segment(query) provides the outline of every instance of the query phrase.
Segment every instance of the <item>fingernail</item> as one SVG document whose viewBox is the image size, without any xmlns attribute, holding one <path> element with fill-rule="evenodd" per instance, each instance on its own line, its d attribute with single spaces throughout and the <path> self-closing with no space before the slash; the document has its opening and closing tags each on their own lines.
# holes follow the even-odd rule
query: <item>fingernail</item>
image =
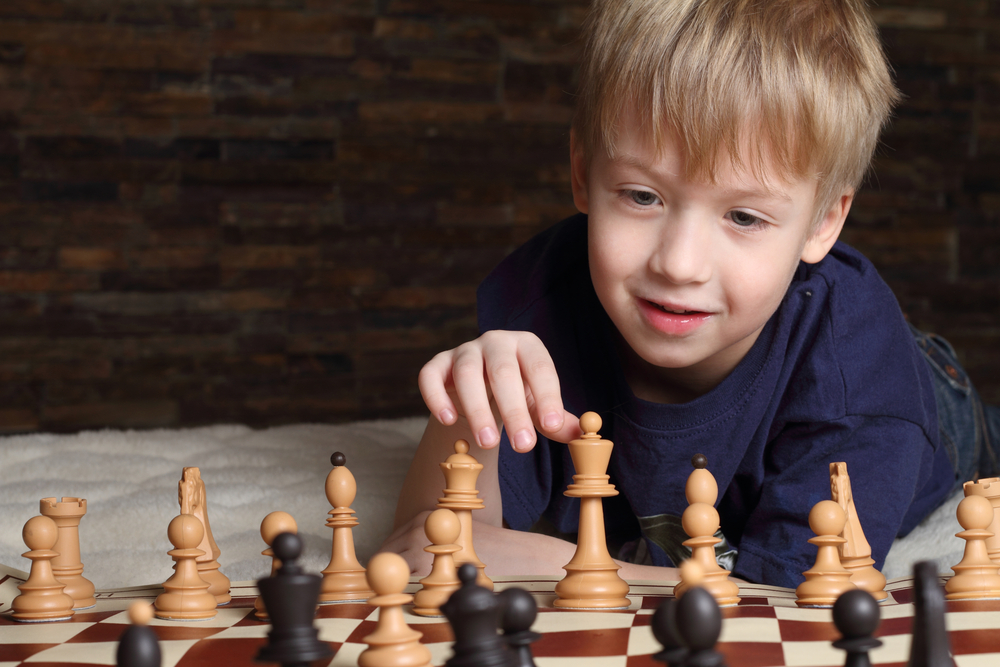
<svg viewBox="0 0 1000 667">
<path fill-rule="evenodd" d="M 442 410 L 439 414 L 439 420 L 442 424 L 449 425 L 451 424 L 455 417 L 454 412 L 447 408 Z"/>
<path fill-rule="evenodd" d="M 479 433 L 479 442 L 481 446 L 490 447 L 496 445 L 499 439 L 495 429 L 491 427 L 484 427 Z"/>
<path fill-rule="evenodd" d="M 557 412 L 550 412 L 543 419 L 543 424 L 547 429 L 554 430 L 559 428 L 562 424 L 562 418 Z"/>
<path fill-rule="evenodd" d="M 531 447 L 533 436 L 531 432 L 526 429 L 522 429 L 515 434 L 514 441 L 514 446 L 517 451 L 526 451 Z"/>
</svg>

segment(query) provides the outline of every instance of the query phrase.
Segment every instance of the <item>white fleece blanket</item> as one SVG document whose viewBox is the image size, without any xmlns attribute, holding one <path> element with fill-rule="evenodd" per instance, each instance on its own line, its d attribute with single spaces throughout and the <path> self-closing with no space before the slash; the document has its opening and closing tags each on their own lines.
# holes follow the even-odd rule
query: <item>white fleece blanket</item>
<svg viewBox="0 0 1000 667">
<path fill-rule="evenodd" d="M 354 506 L 360 525 L 353 530 L 358 556 L 364 565 L 391 530 L 396 498 L 427 418 L 412 418 L 336 425 L 297 425 L 258 430 L 232 425 L 180 430 L 83 432 L 75 435 L 26 435 L 0 438 L 0 563 L 23 571 L 29 568 L 21 533 L 24 522 L 39 512 L 39 500 L 44 497 L 86 497 L 89 511 L 80 524 L 80 539 L 84 573 L 100 590 L 161 582 L 170 575 L 173 563 L 166 552 L 171 549 L 166 532 L 167 523 L 178 513 L 177 484 L 184 466 L 198 466 L 206 485 L 210 523 L 221 554 L 222 571 L 234 581 L 253 580 L 268 574 L 269 560 L 259 554 L 266 547 L 259 535 L 260 520 L 269 512 L 282 509 L 294 515 L 305 542 L 304 566 L 316 573 L 329 563 L 332 531 L 324 525 L 330 507 L 323 490 L 332 452 L 342 450 L 359 486 Z M 908 575 L 913 561 L 935 559 L 942 573 L 959 561 L 965 544 L 953 534 L 959 530 L 954 514 L 959 498 L 951 499 L 905 539 L 896 540 L 883 572 L 890 578 Z"/>
</svg>

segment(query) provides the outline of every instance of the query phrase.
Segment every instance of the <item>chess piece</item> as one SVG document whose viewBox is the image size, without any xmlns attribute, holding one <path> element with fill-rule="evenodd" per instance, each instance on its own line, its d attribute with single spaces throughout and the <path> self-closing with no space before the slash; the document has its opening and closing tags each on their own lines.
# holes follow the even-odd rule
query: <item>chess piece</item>
<svg viewBox="0 0 1000 667">
<path fill-rule="evenodd" d="M 413 597 L 403 592 L 408 582 L 409 566 L 402 557 L 395 553 L 383 552 L 373 556 L 368 565 L 367 580 L 376 595 L 368 600 L 368 604 L 379 608 L 376 630 L 363 638 L 368 647 L 358 657 L 358 667 L 384 667 L 389 664 L 395 667 L 431 667 L 431 655 L 429 649 L 419 642 L 422 633 L 412 629 L 405 622 L 402 606 L 411 602 Z"/>
<path fill-rule="evenodd" d="M 598 435 L 602 422 L 600 416 L 593 412 L 587 412 L 580 418 L 580 425 L 585 434 L 579 439 L 572 441 L 568 444 L 576 472 L 564 496 L 580 498 L 580 511 L 577 546 L 574 556 L 564 568 L 568 574 L 554 587 L 558 598 L 552 603 L 555 607 L 570 609 L 619 609 L 628 607 L 631 603 L 626 597 L 630 587 L 618 574 L 619 567 L 612 559 L 607 548 L 603 509 L 603 498 L 618 495 L 618 491 L 608 481 L 611 477 L 606 474 L 614 444 Z"/>
<path fill-rule="evenodd" d="M 677 630 L 676 623 L 676 617 L 678 600 L 674 598 L 665 598 L 656 609 L 651 620 L 652 631 L 655 638 L 662 645 L 662 650 L 652 656 L 655 661 L 664 663 L 670 667 L 681 667 L 687 656 L 687 650 Z"/>
<path fill-rule="evenodd" d="M 874 567 L 875 561 L 871 557 L 871 548 L 864 534 L 854 501 L 846 463 L 842 462 L 830 463 L 831 496 L 833 501 L 837 502 L 845 512 L 847 519 L 842 536 L 846 540 L 839 548 L 841 565 L 851 573 L 851 581 L 857 587 L 870 593 L 879 602 L 887 598 L 885 590 L 886 578 Z"/>
<path fill-rule="evenodd" d="M 425 534 L 432 544 L 423 549 L 432 554 L 433 560 L 430 574 L 419 581 L 422 587 L 414 597 L 413 613 L 422 616 L 443 616 L 440 607 L 460 585 L 453 554 L 462 548 L 455 544 L 461 529 L 458 517 L 449 509 L 438 509 L 429 514 L 425 522 Z"/>
<path fill-rule="evenodd" d="M 209 593 L 215 596 L 218 605 L 226 605 L 231 601 L 230 588 L 230 580 L 220 570 L 218 559 L 221 554 L 212 534 L 208 517 L 206 487 L 200 475 L 200 469 L 196 467 L 185 467 L 182 471 L 182 477 L 178 484 L 178 497 L 181 514 L 189 514 L 195 516 L 202 525 L 204 534 L 197 548 L 203 551 L 203 555 L 195 559 L 200 577 L 209 584 Z"/>
<path fill-rule="evenodd" d="M 958 522 L 964 530 L 955 535 L 967 541 L 963 557 L 959 564 L 952 566 L 955 574 L 945 585 L 946 599 L 951 600 L 984 599 L 1000 598 L 1000 569 L 990 558 L 987 551 L 986 540 L 993 535 L 986 528 L 992 523 L 994 515 L 993 507 L 989 499 L 980 495 L 968 495 L 960 502 L 957 511 Z"/>
<path fill-rule="evenodd" d="M 987 529 L 994 535 L 986 539 L 987 552 L 990 558 L 1000 566 L 1000 478 L 995 477 L 981 479 L 977 481 L 964 482 L 964 496 L 975 495 L 981 495 L 990 500 L 994 511 L 993 520 Z"/>
<path fill-rule="evenodd" d="M 214 595 L 208 592 L 209 584 L 201 579 L 198 571 L 196 559 L 205 552 L 195 547 L 203 541 L 204 530 L 200 521 L 192 515 L 180 514 L 171 521 L 168 527 L 168 538 L 175 548 L 167 553 L 175 560 L 174 573 L 163 585 L 164 591 L 154 600 L 155 616 L 162 619 L 181 620 L 204 620 L 216 617 L 217 600 Z"/>
<path fill-rule="evenodd" d="M 530 629 L 537 616 L 537 604 L 533 596 L 526 590 L 516 587 L 512 587 L 504 590 L 498 594 L 500 605 L 500 626 L 503 631 L 503 638 L 512 654 L 512 667 L 535 667 L 530 645 L 540 639 L 542 635 Z"/>
<path fill-rule="evenodd" d="M 675 613 L 675 626 L 678 634 L 687 650 L 687 654 L 682 663 L 685 667 L 726 667 L 724 656 L 714 649 L 721 633 L 722 619 L 720 608 L 713 595 L 707 590 L 698 585 L 691 585 L 678 600 Z M 688 580 L 697 581 L 697 576 L 691 576 L 694 571 L 689 565 Z M 685 563 L 697 564 L 686 560 Z"/>
<path fill-rule="evenodd" d="M 64 593 L 71 596 L 75 601 L 74 610 L 88 609 L 96 606 L 95 585 L 82 575 L 85 566 L 81 563 L 79 533 L 79 524 L 87 509 L 87 500 L 78 498 L 65 497 L 58 501 L 55 497 L 40 499 L 40 513 L 54 520 L 58 528 L 56 545 L 52 549 L 59 554 L 51 561 L 54 577 L 65 586 Z"/>
<path fill-rule="evenodd" d="M 137 600 L 128 607 L 128 613 L 131 623 L 121 635 L 116 651 L 116 667 L 161 667 L 161 651 L 157 635 L 148 625 L 153 616 L 152 606 L 147 601 Z"/>
<path fill-rule="evenodd" d="M 474 549 L 472 533 L 472 511 L 484 508 L 483 502 L 478 496 L 476 481 L 484 466 L 469 454 L 469 443 L 464 440 L 457 440 L 454 445 L 454 453 L 443 462 L 439 464 L 445 477 L 446 487 L 443 491 L 444 497 L 438 499 L 437 509 L 449 509 L 455 512 L 459 519 L 461 527 L 459 538 L 456 543 L 462 548 L 453 555 L 456 565 L 468 562 L 476 566 L 478 573 L 478 584 L 492 591 L 493 583 L 485 573 L 485 565 L 479 558 Z"/>
<path fill-rule="evenodd" d="M 847 655 L 844 667 L 871 667 L 869 651 L 882 645 L 881 641 L 873 637 L 880 621 L 880 615 L 878 603 L 873 595 L 862 589 L 845 591 L 834 603 L 832 611 L 833 621 L 842 638 L 833 642 L 833 647 L 846 651 Z"/>
<path fill-rule="evenodd" d="M 314 623 L 314 616 L 322 580 L 318 575 L 305 573 L 297 562 L 303 547 L 301 538 L 295 533 L 281 533 L 273 539 L 272 550 L 282 564 L 274 576 L 258 581 L 258 586 L 265 601 L 266 608 L 271 611 L 272 628 L 268 635 L 268 643 L 260 649 L 255 658 L 257 662 L 276 662 L 288 667 L 304 666 L 313 661 L 332 658 L 333 653 L 327 643 L 318 638 L 319 632 Z"/>
<path fill-rule="evenodd" d="M 326 525 L 333 529 L 331 560 L 327 567 L 322 571 L 323 583 L 320 595 L 320 604 L 343 602 L 362 602 L 374 595 L 367 582 L 365 569 L 357 559 L 353 538 L 353 528 L 359 524 L 350 506 L 356 497 L 357 485 L 354 476 L 346 466 L 346 456 L 340 452 L 335 452 L 331 457 L 332 469 L 327 477 L 325 489 L 327 498 L 332 506 Z"/>
<path fill-rule="evenodd" d="M 831 500 L 824 500 L 814 505 L 809 515 L 809 526 L 817 536 L 807 541 L 818 546 L 817 557 L 814 566 L 803 573 L 806 579 L 796 590 L 798 606 L 832 606 L 841 594 L 857 587 L 850 581 L 851 573 L 841 566 L 838 547 L 846 540 L 840 536 L 848 519 L 839 504 Z"/>
<path fill-rule="evenodd" d="M 718 486 L 714 477 L 707 469 L 707 457 L 697 453 L 692 459 L 693 470 L 686 483 L 685 492 L 689 505 L 682 514 L 682 526 L 689 538 L 682 543 L 691 549 L 691 558 L 701 566 L 704 576 L 700 585 L 713 595 L 720 606 L 731 606 L 739 603 L 739 586 L 728 579 L 730 573 L 716 562 L 715 547 L 722 539 L 714 537 L 720 526 L 720 516 L 714 505 L 718 497 Z M 676 596 L 681 596 L 690 584 L 682 579 L 674 592 Z"/>
<path fill-rule="evenodd" d="M 497 624 L 500 600 L 487 589 L 477 584 L 477 569 L 472 563 L 463 563 L 459 569 L 460 587 L 441 608 L 451 625 L 455 638 L 452 657 L 446 661 L 445 667 L 510 667 L 513 656 L 498 632 Z"/>
<path fill-rule="evenodd" d="M 297 533 L 297 524 L 294 518 L 286 512 L 280 511 L 275 511 L 268 514 L 262 521 L 260 529 L 261 536 L 268 548 L 260 553 L 271 558 L 271 564 L 270 577 L 275 576 L 281 565 L 281 561 L 275 557 L 273 550 L 273 541 L 280 533 Z M 254 615 L 258 620 L 266 622 L 270 621 L 265 607 L 263 597 L 258 594 L 254 606 L 255 610 Z"/>
<path fill-rule="evenodd" d="M 22 531 L 22 537 L 29 550 L 22 555 L 31 561 L 28 579 L 17 587 L 22 592 L 15 597 L 11 605 L 14 620 L 25 622 L 43 622 L 65 620 L 72 617 L 75 602 L 72 597 L 63 593 L 65 585 L 56 580 L 53 572 L 52 561 L 58 554 L 52 549 L 58 538 L 58 529 L 56 524 L 51 518 L 44 516 L 35 516 L 26 522 Z"/>
<path fill-rule="evenodd" d="M 912 637 L 908 667 L 955 667 L 951 656 L 950 641 L 945 623 L 945 598 L 944 591 L 939 583 L 936 564 L 931 561 L 922 561 L 914 564 L 914 614 L 911 632 Z"/>
</svg>

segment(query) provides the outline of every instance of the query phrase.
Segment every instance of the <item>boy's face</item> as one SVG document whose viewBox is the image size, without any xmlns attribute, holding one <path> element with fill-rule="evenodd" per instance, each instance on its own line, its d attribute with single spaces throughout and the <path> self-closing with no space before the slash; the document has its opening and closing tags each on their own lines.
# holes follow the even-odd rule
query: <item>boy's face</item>
<svg viewBox="0 0 1000 667">
<path fill-rule="evenodd" d="M 619 136 L 615 160 L 598 148 L 588 165 L 574 145 L 572 160 L 574 198 L 579 209 L 589 215 L 589 258 L 591 275 L 598 298 L 644 369 L 687 391 L 688 397 L 706 392 L 728 375 L 750 349 L 764 325 L 779 306 L 799 261 L 818 262 L 834 244 L 850 206 L 852 194 L 847 191 L 825 216 L 817 228 L 812 229 L 816 181 L 804 179 L 788 182 L 776 177 L 765 182 L 733 169 L 730 160 L 721 160 L 715 184 L 685 180 L 681 153 L 670 142 L 659 155 L 644 138 L 624 130 Z"/>
</svg>

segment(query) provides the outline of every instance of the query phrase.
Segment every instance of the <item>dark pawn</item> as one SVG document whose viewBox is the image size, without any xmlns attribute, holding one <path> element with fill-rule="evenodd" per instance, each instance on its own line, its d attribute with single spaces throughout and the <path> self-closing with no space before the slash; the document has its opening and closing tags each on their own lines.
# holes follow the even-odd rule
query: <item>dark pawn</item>
<svg viewBox="0 0 1000 667">
<path fill-rule="evenodd" d="M 714 648 L 721 633 L 722 621 L 721 612 L 713 596 L 702 587 L 694 587 L 684 593 L 677 604 L 675 622 L 678 633 L 688 650 L 687 658 L 683 662 L 684 667 L 726 667 L 725 657 Z"/>
<path fill-rule="evenodd" d="M 328 645 L 318 639 L 318 631 L 315 627 L 313 621 L 321 586 L 321 576 L 306 574 L 296 562 L 302 552 L 302 542 L 300 537 L 292 533 L 282 533 L 275 538 L 272 545 L 273 552 L 282 565 L 275 575 L 258 581 L 258 586 L 273 627 L 268 636 L 268 643 L 260 649 L 255 658 L 256 662 L 280 663 L 285 667 L 306 667 L 313 661 L 331 658 L 333 654 Z"/>
<path fill-rule="evenodd" d="M 138 608 L 138 603 L 133 603 L 129 610 L 131 623 L 121 635 L 116 651 L 116 666 L 121 667 L 161 667 L 161 652 L 157 635 L 147 624 L 152 617 L 152 610 L 147 603 L 144 609 Z"/>
<path fill-rule="evenodd" d="M 510 588 L 498 593 L 501 613 L 500 625 L 503 630 L 503 637 L 508 647 L 513 654 L 512 667 L 535 667 L 530 645 L 542 637 L 540 633 L 529 630 L 537 616 L 537 603 L 529 592 L 520 588 Z"/>
<path fill-rule="evenodd" d="M 502 637 L 498 634 L 499 600 L 493 593 L 475 583 L 477 568 L 470 563 L 463 563 L 457 572 L 462 584 L 440 608 L 451 624 L 455 640 L 453 646 L 453 656 L 445 663 L 445 667 L 511 667 L 512 655 Z"/>
<path fill-rule="evenodd" d="M 681 667 L 688 652 L 684 646 L 676 626 L 676 615 L 678 602 L 676 598 L 665 598 L 657 608 L 652 617 L 651 624 L 653 635 L 664 649 L 652 656 L 655 661 L 664 663 L 671 667 Z"/>
<path fill-rule="evenodd" d="M 913 621 L 911 651 L 907 667 L 954 667 L 949 638 L 945 625 L 945 594 L 938 580 L 937 565 L 929 560 L 914 564 L 914 577 L 915 611 Z"/>
<path fill-rule="evenodd" d="M 881 641 L 873 637 L 880 621 L 880 612 L 877 601 L 867 591 L 856 589 L 841 594 L 833 605 L 832 613 L 834 624 L 843 637 L 833 642 L 832 645 L 847 652 L 845 667 L 871 667 L 869 651 L 882 645 Z"/>
</svg>

